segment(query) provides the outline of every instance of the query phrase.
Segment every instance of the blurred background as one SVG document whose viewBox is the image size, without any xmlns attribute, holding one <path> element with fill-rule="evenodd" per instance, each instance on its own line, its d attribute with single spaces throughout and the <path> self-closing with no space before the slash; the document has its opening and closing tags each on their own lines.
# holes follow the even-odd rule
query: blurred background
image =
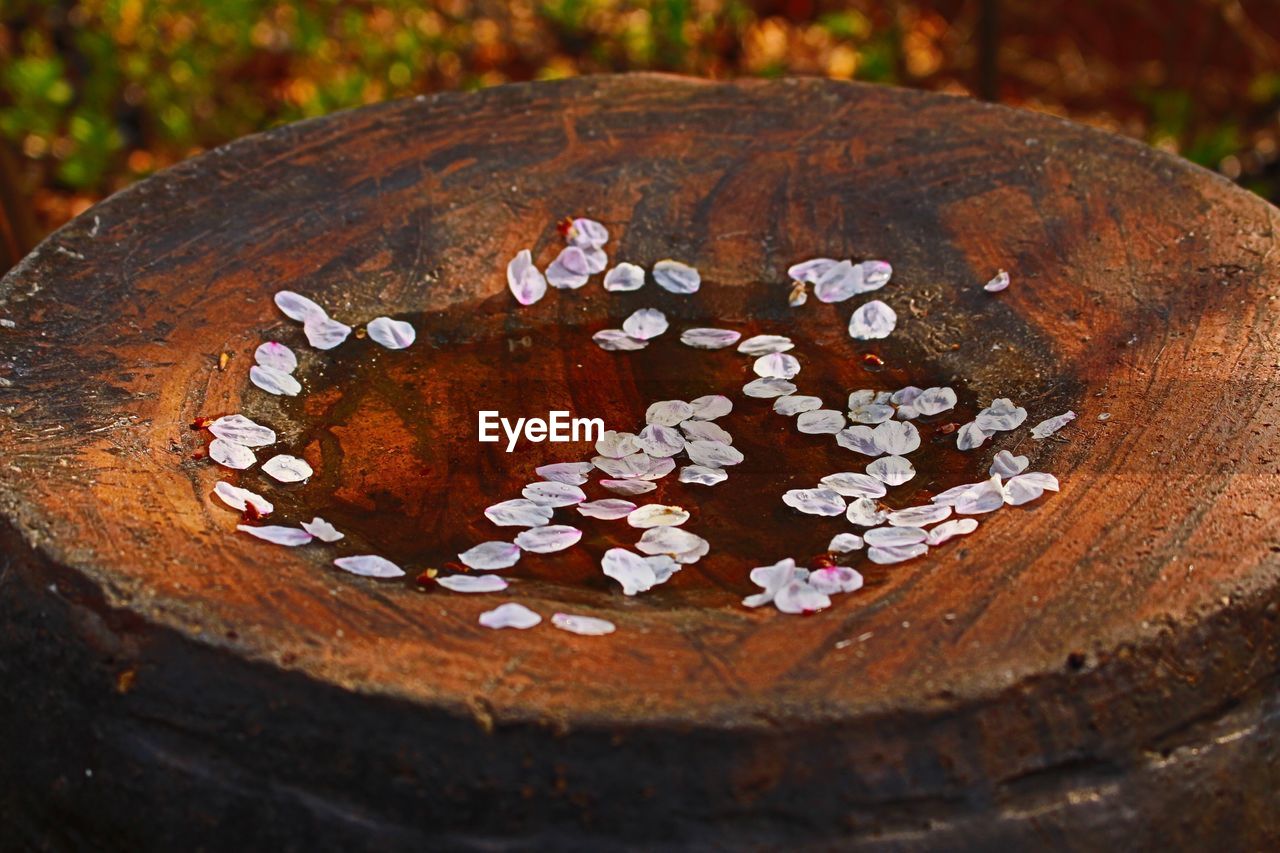
<svg viewBox="0 0 1280 853">
<path fill-rule="evenodd" d="M 648 68 L 711 77 L 813 75 L 922 88 L 1048 112 L 1132 136 L 1211 168 L 1274 201 L 1280 201 L 1280 0 L 733 0 L 438 0 L 434 2 L 335 0 L 0 0 L 0 270 L 22 257 L 39 238 L 109 193 L 181 159 L 251 132 L 361 104 L 438 90 L 466 90 L 519 81 Z"/>
</svg>

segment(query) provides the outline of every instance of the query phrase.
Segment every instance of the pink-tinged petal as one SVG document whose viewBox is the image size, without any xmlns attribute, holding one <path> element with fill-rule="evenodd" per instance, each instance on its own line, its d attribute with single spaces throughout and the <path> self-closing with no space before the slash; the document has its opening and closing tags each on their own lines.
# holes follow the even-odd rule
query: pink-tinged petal
<svg viewBox="0 0 1280 853">
<path fill-rule="evenodd" d="M 629 525 L 636 528 L 646 529 L 658 527 L 679 526 L 689 519 L 690 514 L 681 507 L 677 506 L 654 504 L 649 504 L 639 507 L 629 514 L 627 520 Z"/>
<path fill-rule="evenodd" d="M 877 425 L 873 430 L 877 447 L 882 453 L 895 456 L 902 456 L 918 449 L 921 441 L 917 428 L 909 422 L 897 421 L 886 421 Z"/>
<path fill-rule="evenodd" d="M 684 331 L 680 338 L 682 344 L 695 348 L 709 350 L 717 350 L 732 346 L 740 340 L 741 333 L 731 330 L 712 328 L 692 328 Z"/>
<path fill-rule="evenodd" d="M 387 349 L 396 350 L 407 348 L 416 341 L 416 332 L 413 326 L 408 322 L 395 320 L 381 315 L 366 325 L 367 334 L 371 340 Z"/>
<path fill-rule="evenodd" d="M 645 273 L 643 268 L 631 263 L 622 262 L 617 265 L 606 274 L 603 280 L 603 286 L 606 291 L 615 292 L 624 292 L 637 290 L 641 288 L 645 282 Z"/>
<path fill-rule="evenodd" d="M 984 285 L 984 290 L 988 292 L 999 292 L 1007 289 L 1010 283 L 1010 278 L 1009 273 L 1004 270 L 1000 270 L 995 277 L 994 277 Z"/>
<path fill-rule="evenodd" d="M 595 467 L 589 462 L 575 462 L 571 463 L 554 463 L 537 467 L 534 471 L 544 480 L 580 486 L 588 482 L 588 476 Z"/>
<path fill-rule="evenodd" d="M 689 418 L 696 421 L 711 421 L 730 414 L 733 409 L 733 403 L 727 396 L 714 394 L 701 396 L 690 401 L 691 413 Z"/>
<path fill-rule="evenodd" d="M 273 457 L 263 464 L 262 471 L 280 483 L 294 483 L 304 481 L 313 475 L 314 471 L 305 460 L 291 455 L 280 454 Z"/>
<path fill-rule="evenodd" d="M 694 440 L 686 443 L 686 452 L 690 461 L 695 464 L 713 468 L 721 468 L 741 463 L 746 457 L 733 446 L 717 441 Z"/>
<path fill-rule="evenodd" d="M 600 456 L 618 459 L 640 452 L 640 448 L 637 436 L 631 433 L 606 430 L 595 443 L 595 449 Z"/>
<path fill-rule="evenodd" d="M 709 486 L 717 484 L 726 480 L 728 476 L 726 472 L 721 469 L 697 465 L 690 465 L 682 468 L 678 477 L 679 482 Z"/>
<path fill-rule="evenodd" d="M 844 414 L 838 411 L 829 409 L 817 409 L 798 414 L 796 421 L 796 427 L 799 432 L 807 434 L 815 434 L 836 435 L 844 429 L 846 423 Z"/>
<path fill-rule="evenodd" d="M 875 438 L 874 430 L 870 427 L 859 423 L 836 432 L 836 441 L 840 446 L 863 455 L 875 457 L 883 454 Z"/>
<path fill-rule="evenodd" d="M 830 595 L 853 592 L 861 588 L 864 584 L 863 575 L 852 568 L 839 566 L 834 566 L 816 569 L 809 574 L 808 584 L 820 593 Z"/>
<path fill-rule="evenodd" d="M 272 341 L 261 344 L 255 351 L 255 362 L 259 365 L 284 373 L 293 373 L 298 365 L 297 357 L 291 349 L 282 343 Z"/>
<path fill-rule="evenodd" d="M 785 492 L 782 499 L 785 504 L 803 513 L 818 516 L 839 516 L 844 514 L 846 510 L 846 504 L 844 498 L 834 491 L 828 488 L 816 489 L 795 489 Z"/>
<path fill-rule="evenodd" d="M 633 496 L 655 491 L 656 486 L 653 482 L 632 478 L 624 478 L 622 479 L 603 479 L 599 481 L 602 487 L 617 494 Z"/>
<path fill-rule="evenodd" d="M 876 459 L 867 466 L 866 472 L 890 486 L 896 486 L 911 480 L 915 475 L 915 469 L 911 462 L 903 457 L 894 455 Z"/>
<path fill-rule="evenodd" d="M 480 544 L 459 554 L 459 560 L 468 567 L 476 570 L 489 571 L 507 568 L 513 565 L 520 559 L 521 550 L 515 543 L 500 541 L 490 541 Z"/>
<path fill-rule="evenodd" d="M 826 268 L 814 283 L 814 294 L 821 302 L 828 303 L 843 302 L 863 290 L 863 271 L 861 267 L 855 267 L 848 259 Z"/>
<path fill-rule="evenodd" d="M 474 576 L 459 574 L 452 575 L 440 576 L 435 578 L 436 583 L 442 587 L 451 591 L 461 593 L 489 593 L 502 591 L 508 588 L 508 582 L 496 575 Z"/>
<path fill-rule="evenodd" d="M 654 281 L 662 288 L 672 293 L 686 295 L 699 291 L 701 280 L 700 275 L 697 269 L 684 263 L 672 260 L 660 260 L 654 265 L 653 274 Z"/>
<path fill-rule="evenodd" d="M 820 481 L 820 485 L 833 490 L 844 497 L 867 498 L 883 498 L 887 492 L 887 487 L 883 482 L 867 474 L 856 472 L 841 472 L 823 477 Z"/>
<path fill-rule="evenodd" d="M 582 538 L 582 530 L 566 525 L 550 525 L 530 528 L 521 532 L 515 537 L 514 544 L 524 551 L 534 553 L 552 553 L 564 550 L 576 544 Z"/>
<path fill-rule="evenodd" d="M 535 503 L 552 507 L 558 507 L 569 506 L 586 500 L 585 494 L 581 488 L 571 484 L 552 481 L 530 483 L 522 491 L 523 497 Z"/>
<path fill-rule="evenodd" d="M 658 582 L 651 564 L 637 554 L 622 548 L 611 548 L 603 555 L 601 566 L 604 574 L 621 584 L 625 595 L 632 596 L 650 589 Z"/>
<path fill-rule="evenodd" d="M 327 317 L 308 319 L 304 324 L 304 333 L 310 345 L 319 350 L 330 350 L 343 343 L 352 331 L 351 327 Z"/>
<path fill-rule="evenodd" d="M 225 504 L 233 509 L 243 512 L 251 506 L 258 515 L 267 516 L 275 509 L 270 501 L 251 491 L 220 481 L 214 487 L 214 494 Z"/>
<path fill-rule="evenodd" d="M 864 545 L 863 539 L 859 535 L 848 533 L 841 533 L 833 537 L 828 546 L 828 552 L 835 553 L 848 553 L 854 551 L 861 550 Z"/>
<path fill-rule="evenodd" d="M 853 524 L 864 527 L 870 527 L 880 524 L 885 520 L 887 513 L 879 509 L 872 499 L 863 497 L 851 499 L 846 514 L 846 519 Z"/>
<path fill-rule="evenodd" d="M 492 629 L 499 629 L 512 628 L 522 630 L 531 628 L 541 623 L 542 617 L 528 608 L 518 603 L 508 602 L 492 610 L 486 611 L 480 614 L 478 621 L 481 626 Z"/>
<path fill-rule="evenodd" d="M 679 430 L 675 428 L 658 424 L 650 424 L 641 430 L 638 439 L 642 451 L 655 458 L 670 457 L 680 453 L 685 448 L 685 441 Z"/>
<path fill-rule="evenodd" d="M 554 613 L 551 619 L 553 626 L 567 632 L 583 636 L 601 636 L 611 634 L 616 630 L 616 626 L 611 622 L 600 618 L 560 613 Z"/>
<path fill-rule="evenodd" d="M 733 444 L 733 437 L 728 431 L 711 421 L 702 421 L 690 419 L 681 423 L 680 428 L 684 434 L 686 441 L 714 441 L 729 444 Z"/>
<path fill-rule="evenodd" d="M 922 556 L 927 553 L 928 547 L 924 542 L 898 547 L 870 547 L 867 552 L 868 559 L 872 562 L 882 565 L 889 565 L 907 561 Z"/>
<path fill-rule="evenodd" d="M 1037 440 L 1042 440 L 1052 435 L 1075 419 L 1076 415 L 1072 410 L 1065 413 L 1045 420 L 1033 428 L 1032 433 L 1032 437 Z"/>
<path fill-rule="evenodd" d="M 239 414 L 218 417 L 208 427 L 210 433 L 219 438 L 248 447 L 263 447 L 275 443 L 277 436 L 273 430 Z"/>
<path fill-rule="evenodd" d="M 861 292 L 868 292 L 881 288 L 890 280 L 892 273 L 892 266 L 887 262 L 880 260 L 867 260 L 857 266 L 861 268 L 863 285 Z"/>
<path fill-rule="evenodd" d="M 853 311 L 849 326 L 849 335 L 856 340 L 878 340 L 888 337 L 896 328 L 897 316 L 893 309 L 881 300 L 872 300 Z"/>
<path fill-rule="evenodd" d="M 352 574 L 367 577 L 389 579 L 403 576 L 406 572 L 393 562 L 378 555 L 356 555 L 334 559 L 333 564 L 340 569 Z"/>
<path fill-rule="evenodd" d="M 770 353 L 757 358 L 753 365 L 754 373 L 763 378 L 773 378 L 787 380 L 794 378 L 801 370 L 800 362 L 792 355 L 785 353 Z"/>
<path fill-rule="evenodd" d="M 314 317 L 326 317 L 327 315 L 324 309 L 312 300 L 293 291 L 284 290 L 276 293 L 273 298 L 276 305 L 287 317 L 299 322 L 305 322 Z"/>
<path fill-rule="evenodd" d="M 309 522 L 302 522 L 301 527 L 315 538 L 328 543 L 339 541 L 344 538 L 344 534 L 336 529 L 332 524 L 320 517 L 316 516 Z"/>
<path fill-rule="evenodd" d="M 292 375 L 259 365 L 255 365 L 250 368 L 250 380 L 256 387 L 273 395 L 282 396 L 296 396 L 301 392 L 302 386 Z"/>
<path fill-rule="evenodd" d="M 536 503 L 524 498 L 505 501 L 492 505 L 484 510 L 485 516 L 497 526 L 536 527 L 548 525 L 554 511 L 552 507 Z"/>
<path fill-rule="evenodd" d="M 546 271 L 546 281 L 552 287 L 559 289 L 576 289 L 585 285 L 589 278 L 590 272 L 588 260 L 582 249 L 575 246 L 569 246 L 562 250 L 555 260 L 549 265 Z"/>
<path fill-rule="evenodd" d="M 275 525 L 254 526 L 238 524 L 236 530 L 274 544 L 290 547 L 305 545 L 312 540 L 311 534 L 299 528 Z"/>
<path fill-rule="evenodd" d="M 693 408 L 689 403 L 678 400 L 667 400 L 653 403 L 647 408 L 645 416 L 646 424 L 658 424 L 671 427 L 676 426 L 693 415 Z"/>
<path fill-rule="evenodd" d="M 578 512 L 584 516 L 598 519 L 613 520 L 624 518 L 637 507 L 633 502 L 619 499 L 603 499 L 595 501 L 582 503 L 577 505 Z"/>
<path fill-rule="evenodd" d="M 930 530 L 926 542 L 929 547 L 934 547 L 942 544 L 954 537 L 971 533 L 978 528 L 978 520 L 970 518 L 953 519 L 940 524 Z"/>
<path fill-rule="evenodd" d="M 574 218 L 565 239 L 569 244 L 585 248 L 589 247 L 598 248 L 604 245 L 609 240 L 609 232 L 605 226 L 599 222 L 588 218 Z"/>
<path fill-rule="evenodd" d="M 613 329 L 606 329 L 595 333 L 592 337 L 593 342 L 602 349 L 608 351 L 635 351 L 643 349 L 648 346 L 648 341 L 633 338 L 621 330 Z"/>
<path fill-rule="evenodd" d="M 788 268 L 788 275 L 790 279 L 811 284 L 816 283 L 827 271 L 836 266 L 839 262 L 835 260 L 826 258 L 817 258 L 797 263 Z"/>
<path fill-rule="evenodd" d="M 220 438 L 215 438 L 210 442 L 208 449 L 209 457 L 216 463 L 225 467 L 237 470 L 247 469 L 256 463 L 256 457 L 251 449 L 243 445 Z"/>
<path fill-rule="evenodd" d="M 790 395 L 776 398 L 773 407 L 774 412 L 780 415 L 791 417 L 822 408 L 823 403 L 820 397 L 801 395 Z"/>
<path fill-rule="evenodd" d="M 750 357 L 757 357 L 772 353 L 789 351 L 795 347 L 794 343 L 789 337 L 766 334 L 751 337 L 741 342 L 737 348 L 738 352 Z"/>
<path fill-rule="evenodd" d="M 797 614 L 817 612 L 830 606 L 830 599 L 828 595 L 811 586 L 807 580 L 792 580 L 781 588 L 774 597 L 774 605 L 781 612 L 789 614 Z"/>
<path fill-rule="evenodd" d="M 746 384 L 743 388 L 743 393 L 748 396 L 759 399 L 766 399 L 789 395 L 797 391 L 797 386 L 789 381 L 775 378 L 759 378 Z"/>
<path fill-rule="evenodd" d="M 667 331 L 669 324 L 665 315 L 657 309 L 646 308 L 635 311 L 623 322 L 622 327 L 623 332 L 635 339 L 648 341 L 659 336 Z"/>
<path fill-rule="evenodd" d="M 547 282 L 544 276 L 532 263 L 530 251 L 526 249 L 519 252 L 507 267 L 507 275 L 508 287 L 520 305 L 528 306 L 538 302 L 547 293 Z"/>
</svg>

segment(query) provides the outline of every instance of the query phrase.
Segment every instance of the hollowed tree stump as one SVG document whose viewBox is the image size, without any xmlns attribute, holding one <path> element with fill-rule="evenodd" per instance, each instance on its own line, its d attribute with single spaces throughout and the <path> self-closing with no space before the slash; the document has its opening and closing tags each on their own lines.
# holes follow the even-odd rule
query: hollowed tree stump
<svg viewBox="0 0 1280 853">
<path fill-rule="evenodd" d="M 1048 117 L 913 92 L 809 80 L 710 84 L 642 75 L 516 86 L 384 104 L 250 137 L 169 170 L 109 199 L 52 236 L 0 286 L 0 426 L 0 847 L 388 849 L 814 847 L 1206 846 L 1261 848 L 1277 842 L 1277 470 L 1280 466 L 1275 210 L 1221 178 L 1140 145 Z M 854 303 L 786 308 L 786 266 L 814 255 L 890 259 L 896 272 L 884 295 L 903 317 L 890 348 L 977 398 L 1012 395 L 1039 419 L 1073 407 L 1081 418 L 1056 441 L 1022 445 L 1064 488 L 1031 509 L 997 514 L 970 539 L 890 570 L 868 571 L 868 588 L 807 619 L 738 607 L 745 570 L 785 556 L 793 515 L 718 543 L 714 497 L 700 520 L 714 556 L 655 597 L 630 599 L 598 580 L 591 552 L 544 562 L 503 597 L 451 595 L 336 573 L 328 548 L 280 549 L 231 532 L 236 519 L 209 496 L 222 471 L 198 458 L 194 416 L 244 410 L 288 425 L 317 413 L 277 409 L 245 380 L 253 348 L 264 339 L 301 340 L 270 302 L 285 286 L 313 295 L 345 321 L 427 310 L 444 326 L 497 328 L 505 354 L 475 364 L 475 381 L 397 368 L 351 387 L 372 427 L 299 449 L 343 475 L 325 488 L 387 497 L 423 537 L 490 538 L 477 511 L 531 479 L 531 461 L 474 442 L 482 379 L 518 415 L 567 398 L 577 413 L 635 425 L 655 383 L 588 344 L 589 331 L 652 298 L 680 318 L 797 335 L 827 354 L 825 398 L 876 385 L 842 328 Z M 522 311 L 505 291 L 504 263 L 526 245 L 547 264 L 564 214 L 591 215 L 610 225 L 612 260 L 684 259 L 703 270 L 703 293 L 685 303 L 647 288 L 613 303 L 596 282 Z M 613 618 L 620 630 L 608 638 L 479 629 L 476 614 L 508 599 Z M 731 385 L 746 425 L 770 423 L 778 445 L 809 438 L 756 414 Z M 325 356 L 307 355 L 302 372 L 321 406 Z M 418 401 L 423 433 L 385 403 L 397 394 Z M 999 267 L 1012 271 L 1014 286 L 998 297 L 980 289 Z M 767 485 L 749 474 L 735 485 L 746 509 Z"/>
</svg>

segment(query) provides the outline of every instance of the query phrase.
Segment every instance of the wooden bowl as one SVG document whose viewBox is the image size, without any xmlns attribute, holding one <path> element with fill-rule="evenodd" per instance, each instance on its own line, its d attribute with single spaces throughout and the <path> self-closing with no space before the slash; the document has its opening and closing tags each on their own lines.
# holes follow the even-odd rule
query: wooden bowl
<svg viewBox="0 0 1280 853">
<path fill-rule="evenodd" d="M 0 820 L 28 847 L 173 847 L 440 848 L 774 847 L 1204 844 L 1224 833 L 1253 848 L 1280 833 L 1277 758 L 1276 322 L 1275 209 L 1216 176 L 1141 145 L 1041 115 L 908 91 L 812 80 L 707 84 L 654 75 L 513 86 L 384 104 L 249 137 L 166 171 L 103 202 L 48 239 L 0 287 L 0 452 L 0 671 Z M 816 553 L 842 524 L 795 516 L 777 495 L 858 460 L 741 396 L 750 360 L 678 347 L 674 332 L 694 324 L 793 335 L 804 390 L 836 402 L 854 388 L 952 383 L 961 393 L 957 421 L 998 395 L 1015 398 L 1038 420 L 1074 408 L 1080 418 L 1056 440 L 1032 442 L 1024 430 L 962 457 L 936 421 L 903 502 L 981 475 L 994 448 L 1015 447 L 1062 481 L 1062 493 L 990 517 L 973 536 L 904 565 L 866 568 L 867 588 L 806 619 L 739 606 L 749 567 Z M 584 547 L 522 561 L 502 597 L 447 594 L 412 582 L 432 557 L 500 536 L 479 511 L 518 492 L 538 463 L 589 457 L 589 444 L 498 446 L 476 442 L 477 408 L 530 417 L 558 407 L 633 429 L 653 399 L 727 392 L 738 407 L 726 422 L 749 459 L 722 487 L 663 485 L 653 498 L 688 503 L 713 552 L 653 594 L 628 599 L 597 570 L 601 547 L 635 540 L 622 522 L 588 524 Z M 315 512 L 352 531 L 338 547 L 277 548 L 233 532 L 238 518 L 210 496 L 220 477 L 262 486 L 202 460 L 193 418 L 241 410 L 272 425 L 319 473 L 304 487 L 276 490 L 281 518 Z M 611 228 L 610 257 L 646 265 L 668 256 L 697 265 L 705 282 L 698 296 L 605 293 L 596 282 L 522 310 L 507 293 L 503 266 L 522 247 L 549 263 L 564 215 L 593 215 Z M 889 259 L 896 272 L 882 296 L 899 310 L 899 330 L 875 348 L 845 334 L 851 304 L 787 307 L 787 265 L 816 255 Z M 406 352 L 379 352 L 365 339 L 317 354 L 270 301 L 284 287 L 305 292 L 354 325 L 381 314 L 414 318 L 421 340 Z M 503 600 L 614 620 L 610 637 L 481 629 L 476 616 Z M 266 397 L 245 379 L 255 346 L 274 338 L 299 348 L 307 394 L 292 401 Z M 670 339 L 643 354 L 603 353 L 588 337 L 647 304 L 672 316 Z M 332 556 L 370 548 L 411 569 L 403 582 L 357 578 L 332 569 Z M 980 288 L 1001 267 L 1014 283 L 999 296 Z"/>
</svg>

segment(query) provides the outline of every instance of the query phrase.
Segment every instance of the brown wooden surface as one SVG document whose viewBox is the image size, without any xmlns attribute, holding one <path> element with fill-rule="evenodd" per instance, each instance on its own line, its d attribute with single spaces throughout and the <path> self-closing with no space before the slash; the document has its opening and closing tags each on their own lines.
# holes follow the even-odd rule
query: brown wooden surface
<svg viewBox="0 0 1280 853">
<path fill-rule="evenodd" d="M 64 848 L 90 836 L 121 846 L 175 843 L 194 820 L 218 848 L 249 839 L 324 845 L 465 846 L 500 840 L 563 848 L 617 844 L 1088 844 L 1113 839 L 1192 843 L 1226 832 L 1246 847 L 1275 839 L 1276 819 L 1277 517 L 1275 210 L 1213 175 L 1130 142 L 1050 118 L 907 91 L 814 81 L 707 84 L 644 75 L 513 87 L 380 105 L 251 137 L 170 170 L 101 204 L 52 237 L 0 284 L 0 380 L 0 493 L 6 554 L 0 577 L 1 746 L 22 758 L 0 769 L 0 810 L 32 844 Z M 606 615 L 620 626 L 613 638 L 577 638 L 552 630 L 490 632 L 475 625 L 494 597 L 443 595 L 334 573 L 322 548 L 282 550 L 230 533 L 236 519 L 208 495 L 222 472 L 190 455 L 200 441 L 185 425 L 199 414 L 251 410 L 297 441 L 304 414 L 263 403 L 244 377 L 254 345 L 271 337 L 299 339 L 269 299 L 281 287 L 309 292 L 347 321 L 425 309 L 535 343 L 521 370 L 545 383 L 508 388 L 512 359 L 477 364 L 477 383 L 455 392 L 445 377 L 416 373 L 414 396 L 458 407 L 457 419 L 435 417 L 427 450 L 410 425 L 383 411 L 373 438 L 340 438 L 347 471 L 423 510 L 445 499 L 396 465 L 430 458 L 452 487 L 435 520 L 471 517 L 529 477 L 474 443 L 475 403 L 496 387 L 629 423 L 641 416 L 653 378 L 584 347 L 583 316 L 600 329 L 613 308 L 597 284 L 520 311 L 505 292 L 504 261 L 528 244 L 543 264 L 554 254 L 556 219 L 586 212 L 610 225 L 614 259 L 684 258 L 703 271 L 703 294 L 670 308 L 677 316 L 785 332 L 844 353 L 848 305 L 789 312 L 781 302 L 786 265 L 811 255 L 885 257 L 896 267 L 889 298 L 903 316 L 893 350 L 984 399 L 1009 394 L 1042 418 L 1073 407 L 1081 416 L 1064 441 L 1022 446 L 1064 489 L 1031 511 L 1001 513 L 966 543 L 873 576 L 866 590 L 809 619 L 740 609 L 723 561 L 652 600 L 574 581 L 582 564 L 529 576 L 508 595 L 536 607 Z M 867 382 L 854 359 L 832 361 L 822 378 L 850 390 Z M 975 286 L 1003 266 L 1015 284 L 996 300 Z M 320 357 L 302 367 L 319 384 Z"/>
</svg>

